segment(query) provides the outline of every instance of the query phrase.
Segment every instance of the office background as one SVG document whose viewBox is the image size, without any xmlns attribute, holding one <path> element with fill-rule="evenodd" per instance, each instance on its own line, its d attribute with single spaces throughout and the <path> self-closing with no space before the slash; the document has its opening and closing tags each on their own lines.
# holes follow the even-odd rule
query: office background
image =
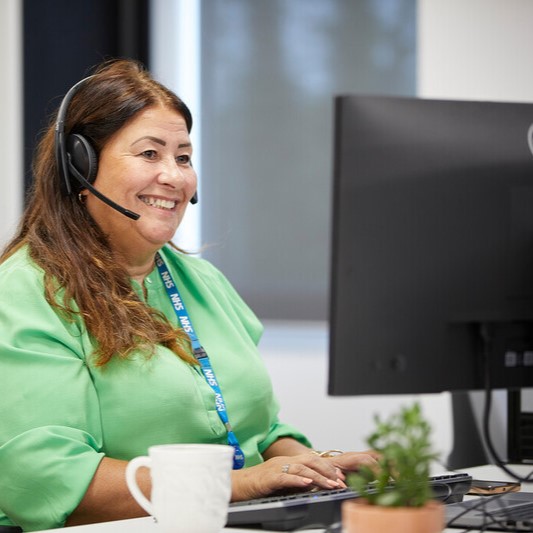
<svg viewBox="0 0 533 533">
<path fill-rule="evenodd" d="M 220 0 L 152 0 L 151 25 L 158 23 L 150 64 L 156 74 L 190 103 L 196 118 L 195 133 L 201 156 L 196 162 L 202 180 L 198 210 L 192 213 L 194 227 L 200 227 L 198 243 L 209 245 L 203 254 L 223 270 L 268 326 L 262 349 L 283 407 L 282 416 L 308 432 L 316 447 L 362 448 L 375 411 L 387 412 L 406 397 L 327 398 L 326 394 L 327 312 L 330 182 L 332 166 L 332 98 L 336 92 L 366 92 L 448 98 L 533 101 L 532 37 L 533 3 L 529 0 Z M 0 6 L 0 63 L 3 73 L 1 85 L 0 147 L 3 166 L 0 205 L 0 245 L 8 239 L 20 215 L 28 145 L 24 135 L 24 64 L 23 1 L 3 0 Z M 435 440 L 446 455 L 452 448 L 450 395 L 445 394 L 424 396 L 423 401 L 435 427 Z M 41 103 L 42 116 L 90 65 L 80 64 L 78 73 L 61 85 L 50 69 L 45 84 L 57 83 L 54 101 Z M 498 447 L 504 449 L 505 405 L 503 396 L 498 400 L 492 422 Z M 66 49 L 77 34 L 57 20 L 53 28 L 43 28 Z M 44 44 L 41 56 L 32 60 L 60 70 L 66 59 L 46 57 Z M 102 29 L 97 20 L 86 19 L 83 39 Z M 187 76 L 177 75 L 172 67 L 197 55 L 196 64 L 187 64 Z M 479 396 L 472 394 L 474 409 L 479 409 Z M 180 44 L 188 47 L 185 55 L 178 53 Z M 52 6 L 55 0 L 40 3 Z"/>
</svg>

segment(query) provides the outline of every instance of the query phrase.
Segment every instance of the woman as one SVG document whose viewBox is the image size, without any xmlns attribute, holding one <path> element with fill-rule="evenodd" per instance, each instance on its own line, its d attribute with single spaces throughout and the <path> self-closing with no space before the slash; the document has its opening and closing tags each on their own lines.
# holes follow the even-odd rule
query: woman
<svg viewBox="0 0 533 533">
<path fill-rule="evenodd" d="M 40 143 L 34 163 L 35 184 L 18 232 L 0 258 L 0 372 L 4 397 L 0 407 L 0 525 L 17 525 L 30 530 L 140 516 L 144 513 L 129 494 L 123 475 L 128 459 L 145 454 L 149 445 L 179 442 L 231 443 L 236 449 L 232 494 L 233 501 L 265 496 L 279 489 L 333 488 L 343 486 L 344 472 L 375 461 L 372 453 L 348 453 L 326 458 L 313 453 L 305 436 L 277 419 L 278 406 L 256 347 L 262 331 L 260 323 L 223 276 L 208 262 L 185 254 L 169 245 L 190 201 L 194 201 L 198 179 L 192 166 L 191 117 L 186 105 L 133 61 L 119 60 L 104 64 L 65 97 L 55 125 L 51 124 Z M 224 420 L 217 391 L 213 389 L 195 355 L 202 355 L 199 342 L 208 355 L 232 426 Z M 143 472 L 142 489 L 150 492 L 149 475 Z"/>
</svg>

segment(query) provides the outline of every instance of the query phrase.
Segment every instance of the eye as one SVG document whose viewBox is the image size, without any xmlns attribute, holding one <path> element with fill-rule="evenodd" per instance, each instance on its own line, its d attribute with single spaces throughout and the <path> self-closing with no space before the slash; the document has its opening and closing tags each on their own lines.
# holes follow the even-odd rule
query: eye
<svg viewBox="0 0 533 533">
<path fill-rule="evenodd" d="M 158 153 L 154 150 L 146 150 L 142 152 L 139 154 L 147 159 L 148 159 L 152 160 L 156 158 L 157 154 Z"/>
<path fill-rule="evenodd" d="M 191 164 L 191 159 L 190 155 L 186 154 L 182 154 L 184 155 L 177 156 L 176 159 L 177 163 L 180 164 L 184 164 L 186 165 Z"/>
</svg>

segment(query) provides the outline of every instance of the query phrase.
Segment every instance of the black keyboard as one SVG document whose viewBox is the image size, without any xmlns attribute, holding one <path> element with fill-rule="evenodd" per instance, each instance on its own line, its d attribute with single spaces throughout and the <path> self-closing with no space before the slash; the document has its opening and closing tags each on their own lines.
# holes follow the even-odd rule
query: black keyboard
<svg viewBox="0 0 533 533">
<path fill-rule="evenodd" d="M 300 529 L 326 528 L 340 521 L 341 513 L 341 503 L 345 500 L 359 497 L 352 489 L 332 489 L 263 498 L 234 503 L 230 504 L 227 523 L 227 527 L 246 527 L 276 531 L 288 531 Z M 470 488 L 472 479 L 470 475 L 463 473 L 448 473 L 431 477 L 430 482 L 434 498 L 446 503 L 454 503 L 462 501 L 464 496 Z"/>
</svg>

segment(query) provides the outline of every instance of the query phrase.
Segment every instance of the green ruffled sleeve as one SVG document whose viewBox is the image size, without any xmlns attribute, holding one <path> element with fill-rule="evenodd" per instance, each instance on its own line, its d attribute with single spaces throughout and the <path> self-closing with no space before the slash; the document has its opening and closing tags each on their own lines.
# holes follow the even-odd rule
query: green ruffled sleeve
<svg viewBox="0 0 533 533">
<path fill-rule="evenodd" d="M 261 454 L 263 454 L 267 448 L 277 440 L 284 437 L 289 437 L 293 438 L 304 445 L 312 449 L 312 445 L 305 435 L 289 424 L 282 423 L 276 420 L 272 425 L 266 438 L 257 445 Z"/>
<path fill-rule="evenodd" d="M 0 405 L 0 525 L 17 524 L 27 531 L 60 527 L 81 501 L 101 459 L 102 438 L 98 399 L 85 360 L 85 354 L 91 351 L 90 340 L 77 324 L 64 322 L 47 303 L 43 295 L 41 274 L 19 253 L 0 266 L 0 378 L 2 390 Z"/>
<path fill-rule="evenodd" d="M 22 527 L 24 531 L 32 531 L 63 526 L 66 519 L 78 505 L 86 490 L 103 455 L 96 452 L 98 444 L 91 435 L 79 429 L 62 426 L 43 426 L 28 431 L 10 440 L 0 448 L 0 502 L 3 511 L 9 518 L 10 522 Z"/>
</svg>

